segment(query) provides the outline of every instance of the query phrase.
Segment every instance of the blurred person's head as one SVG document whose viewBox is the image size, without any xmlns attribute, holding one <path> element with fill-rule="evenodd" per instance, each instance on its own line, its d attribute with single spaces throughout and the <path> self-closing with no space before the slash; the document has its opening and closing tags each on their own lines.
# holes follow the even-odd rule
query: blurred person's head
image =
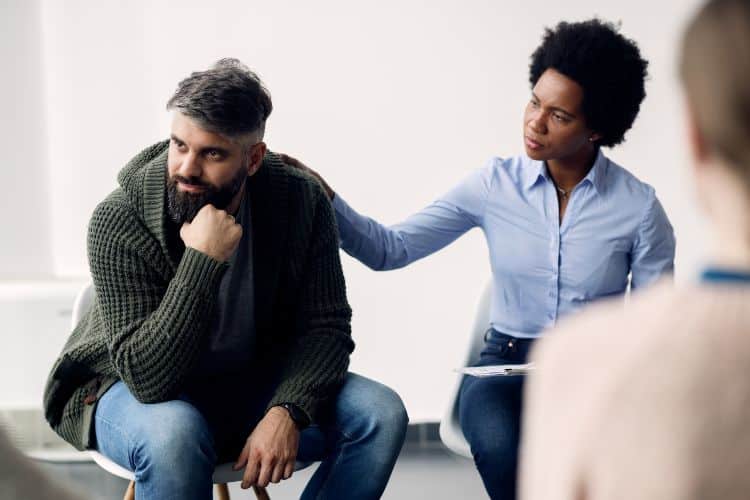
<svg viewBox="0 0 750 500">
<path fill-rule="evenodd" d="M 679 68 L 685 91 L 688 113 L 688 136 L 694 162 L 698 193 L 714 224 L 721 223 L 729 214 L 733 214 L 732 220 L 726 222 L 743 224 L 749 221 L 746 205 L 750 199 L 750 0 L 711 0 L 702 6 L 689 24 L 683 36 Z M 750 225 L 744 224 L 742 235 L 747 239 Z"/>
<path fill-rule="evenodd" d="M 256 172 L 262 162 L 266 149 L 263 139 L 266 121 L 272 110 L 271 98 L 258 76 L 236 59 L 222 59 L 207 70 L 193 73 L 178 84 L 178 88 L 167 104 L 167 109 L 173 112 L 170 147 L 168 153 L 167 203 L 171 219 L 178 224 L 191 220 L 204 205 L 211 204 L 220 209 L 236 210 L 242 195 L 245 179 Z"/>
<path fill-rule="evenodd" d="M 527 154 L 532 158 L 540 160 L 558 159 L 586 152 L 590 153 L 600 146 L 614 146 L 623 142 L 627 131 L 633 124 L 645 95 L 644 81 L 647 75 L 647 61 L 643 59 L 635 42 L 621 35 L 613 24 L 594 19 L 581 22 L 561 22 L 553 29 L 547 29 L 541 44 L 531 56 L 529 79 L 532 87 L 532 95 L 524 115 L 524 131 Z"/>
</svg>

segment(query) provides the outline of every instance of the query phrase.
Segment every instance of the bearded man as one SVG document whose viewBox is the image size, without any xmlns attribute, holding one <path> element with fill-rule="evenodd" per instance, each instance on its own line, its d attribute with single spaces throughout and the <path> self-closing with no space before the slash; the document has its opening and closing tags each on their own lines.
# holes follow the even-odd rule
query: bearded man
<svg viewBox="0 0 750 500">
<path fill-rule="evenodd" d="M 96 296 L 92 308 L 73 331 L 49 377 L 45 393 L 46 418 L 57 433 L 79 449 L 94 449 L 136 474 L 136 499 L 210 499 L 214 465 L 232 460 L 237 470 L 245 468 L 242 487 L 262 486 L 291 477 L 296 460 L 322 462 L 303 493 L 303 498 L 380 498 L 402 445 L 408 419 L 401 399 L 387 387 L 347 371 L 352 349 L 349 307 L 338 252 L 338 233 L 330 202 L 316 181 L 285 166 L 263 143 L 266 121 L 272 109 L 270 96 L 257 76 L 235 59 L 223 59 L 206 71 L 195 72 L 181 82 L 166 107 L 172 114 L 171 139 L 152 145 L 135 156 L 118 175 L 119 187 L 96 207 L 88 229 L 88 255 Z"/>
</svg>

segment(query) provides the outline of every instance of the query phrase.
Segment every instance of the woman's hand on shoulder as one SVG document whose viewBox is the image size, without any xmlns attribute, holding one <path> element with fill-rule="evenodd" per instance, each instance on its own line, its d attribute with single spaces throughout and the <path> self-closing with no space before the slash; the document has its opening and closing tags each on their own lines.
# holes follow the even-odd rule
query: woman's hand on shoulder
<svg viewBox="0 0 750 500">
<path fill-rule="evenodd" d="M 331 187 L 327 183 L 320 174 L 310 168 L 297 159 L 283 153 L 279 153 L 280 158 L 287 166 L 304 172 L 316 179 L 321 185 L 325 191 L 328 197 L 332 200 L 335 194 Z"/>
</svg>

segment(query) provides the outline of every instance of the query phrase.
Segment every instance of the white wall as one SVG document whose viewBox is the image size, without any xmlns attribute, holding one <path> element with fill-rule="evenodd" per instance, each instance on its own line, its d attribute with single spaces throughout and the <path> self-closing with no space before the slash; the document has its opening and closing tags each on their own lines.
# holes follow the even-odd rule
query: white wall
<svg viewBox="0 0 750 500">
<path fill-rule="evenodd" d="M 529 94 L 527 75 L 529 56 L 540 40 L 544 28 L 562 19 L 579 20 L 595 15 L 622 22 L 624 33 L 637 40 L 651 64 L 646 101 L 626 144 L 610 152 L 611 157 L 654 186 L 675 226 L 678 239 L 677 280 L 685 280 L 695 271 L 702 251 L 701 226 L 691 199 L 685 151 L 681 144 L 681 101 L 673 64 L 679 30 L 697 0 L 609 2 L 598 0 L 544 1 L 394 1 L 365 2 L 151 1 L 111 2 L 43 0 L 41 6 L 44 91 L 39 93 L 40 71 L 19 78 L 33 98 L 46 102 L 47 143 L 49 197 L 41 196 L 27 185 L 43 170 L 32 170 L 19 187 L 12 207 L 28 198 L 52 216 L 36 242 L 52 256 L 52 272 L 61 278 L 86 275 L 85 228 L 91 209 L 114 187 L 117 170 L 140 148 L 168 135 L 168 117 L 163 107 L 180 78 L 225 56 L 236 56 L 258 71 L 272 92 L 275 110 L 268 124 L 267 141 L 272 149 L 300 157 L 322 173 L 355 208 L 384 222 L 394 222 L 423 206 L 493 155 L 506 156 L 522 152 L 521 115 Z M 414 420 L 439 418 L 452 377 L 451 369 L 460 363 L 476 300 L 490 273 L 483 236 L 476 230 L 438 254 L 401 271 L 375 274 L 346 256 L 344 262 L 358 346 L 352 361 L 353 369 L 391 385 L 401 393 Z M 25 30 L 15 29 L 0 36 L 22 44 L 30 55 L 38 42 Z M 2 127 L 16 141 L 34 142 L 33 119 L 26 118 L 27 128 Z M 27 237 L 16 212 L 8 218 L 14 240 Z M 21 242 L 4 250 L 12 260 L 26 257 L 26 247 Z M 7 9 L 31 17 L 36 11 L 19 0 Z M 7 180 L 8 167 L 18 171 L 23 159 L 2 166 Z M 26 265 L 12 269 L 33 273 L 39 267 Z"/>
<path fill-rule="evenodd" d="M 53 272 L 49 229 L 51 225 L 47 178 L 48 174 L 47 147 L 43 93 L 44 70 L 42 60 L 42 41 L 40 27 L 40 1 L 19 2 L 1 1 L 0 6 L 0 57 L 3 67 L 0 83 L 0 227 L 3 236 L 0 245 L 0 279 L 12 279 L 48 276 Z"/>
<path fill-rule="evenodd" d="M 64 344 L 70 327 L 73 302 L 83 282 L 72 280 L 26 281 L 0 282 L 0 316 L 3 322 L 3 347 L 0 351 L 0 409 L 40 408 L 44 386 L 48 373 Z"/>
</svg>

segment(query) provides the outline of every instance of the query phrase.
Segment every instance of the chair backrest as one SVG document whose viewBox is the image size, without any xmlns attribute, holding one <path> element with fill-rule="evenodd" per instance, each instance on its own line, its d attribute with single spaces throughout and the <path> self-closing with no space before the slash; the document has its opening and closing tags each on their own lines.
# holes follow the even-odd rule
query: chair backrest
<svg viewBox="0 0 750 500">
<path fill-rule="evenodd" d="M 479 360 L 480 354 L 484 346 L 484 335 L 490 327 L 490 310 L 492 295 L 492 281 L 486 284 L 480 298 L 474 317 L 474 322 L 472 326 L 469 346 L 466 353 L 465 362 L 465 366 L 476 363 Z"/>
<path fill-rule="evenodd" d="M 457 373 L 454 381 L 454 385 L 443 417 L 440 424 L 440 437 L 444 444 L 453 452 L 463 456 L 471 458 L 470 448 L 463 435 L 458 419 L 458 397 L 463 376 Z M 490 280 L 485 287 L 480 297 L 474 318 L 466 353 L 463 359 L 464 366 L 468 366 L 478 361 L 482 349 L 484 345 L 484 335 L 490 325 L 490 307 L 492 295 L 492 284 Z"/>
<path fill-rule="evenodd" d="M 80 321 L 90 308 L 93 303 L 95 296 L 95 289 L 92 282 L 87 282 L 78 293 L 74 302 L 71 320 L 71 329 L 75 328 Z"/>
</svg>

